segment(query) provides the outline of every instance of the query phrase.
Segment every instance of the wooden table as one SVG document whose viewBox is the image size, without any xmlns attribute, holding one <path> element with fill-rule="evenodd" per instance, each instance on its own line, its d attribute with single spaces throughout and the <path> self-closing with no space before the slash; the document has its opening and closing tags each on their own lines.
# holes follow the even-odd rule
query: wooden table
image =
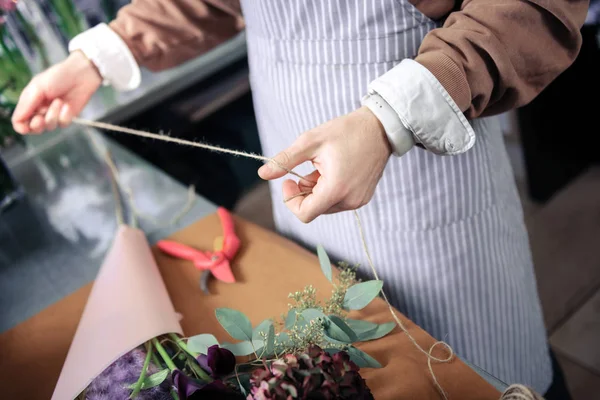
<svg viewBox="0 0 600 400">
<path fill-rule="evenodd" d="M 243 244 L 242 249 L 232 266 L 239 283 L 227 285 L 212 280 L 210 289 L 213 295 L 203 295 L 198 286 L 200 272 L 187 262 L 174 259 L 154 251 L 159 268 L 176 310 L 183 315 L 182 326 L 185 334 L 212 333 L 220 340 L 230 340 L 213 315 L 216 307 L 229 307 L 243 311 L 255 325 L 266 318 L 279 316 L 287 310 L 288 294 L 313 284 L 322 298 L 330 293 L 331 285 L 322 274 L 316 256 L 285 239 L 251 224 L 237 219 L 236 227 Z M 91 287 L 89 284 L 12 329 L 0 335 L 0 373 L 1 378 L 0 391 L 6 399 L 46 399 L 50 398 Z M 362 369 L 363 375 L 377 400 L 415 399 L 441 399 L 428 372 L 426 356 L 416 349 L 404 333 L 397 329 L 382 339 L 358 345 L 361 349 L 375 358 L 384 366 L 380 369 Z M 498 399 L 501 394 L 479 375 L 458 358 L 447 364 L 434 364 L 435 375 L 451 399 L 472 400 Z M 212 248 L 214 238 L 222 233 L 217 215 L 210 216 L 174 234 L 171 239 L 200 248 Z M 379 323 L 393 320 L 383 300 L 376 299 L 365 309 L 352 316 Z M 408 319 L 402 317 L 409 331 L 422 346 L 428 349 L 435 340 Z"/>
</svg>

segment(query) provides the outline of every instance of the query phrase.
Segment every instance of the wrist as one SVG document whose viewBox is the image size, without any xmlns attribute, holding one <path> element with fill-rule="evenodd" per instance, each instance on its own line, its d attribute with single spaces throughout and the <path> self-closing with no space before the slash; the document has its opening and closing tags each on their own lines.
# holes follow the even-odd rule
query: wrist
<svg viewBox="0 0 600 400">
<path fill-rule="evenodd" d="M 141 84 L 141 71 L 133 55 L 122 38 L 107 25 L 102 23 L 78 35 L 69 42 L 69 52 L 80 51 L 94 64 L 101 76 L 105 85 L 112 85 L 117 91 L 124 91 L 136 89 Z"/>
<path fill-rule="evenodd" d="M 380 96 L 376 93 L 370 93 L 362 99 L 363 107 L 369 110 L 376 118 L 379 122 L 383 130 L 384 136 L 389 144 L 391 149 L 392 154 L 399 157 L 408 152 L 415 144 L 415 139 L 412 133 L 403 123 L 399 116 L 387 102 Z"/>
<path fill-rule="evenodd" d="M 386 152 L 385 153 L 388 158 L 393 152 L 393 149 L 386 135 L 385 129 L 381 122 L 373 112 L 366 106 L 362 106 L 355 112 L 360 116 L 361 120 L 367 124 L 369 133 L 369 138 L 373 136 L 384 146 L 381 146 L 382 152 Z"/>
<path fill-rule="evenodd" d="M 67 59 L 67 62 L 73 65 L 75 69 L 79 73 L 83 74 L 99 87 L 102 83 L 103 79 L 98 69 L 95 65 L 82 51 L 77 50 L 72 52 Z"/>
</svg>

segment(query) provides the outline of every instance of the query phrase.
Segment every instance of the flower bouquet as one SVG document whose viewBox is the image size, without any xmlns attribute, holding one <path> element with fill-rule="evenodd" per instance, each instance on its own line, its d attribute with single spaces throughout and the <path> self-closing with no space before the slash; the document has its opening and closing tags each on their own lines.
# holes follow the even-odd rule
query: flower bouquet
<svg viewBox="0 0 600 400">
<path fill-rule="evenodd" d="M 373 399 L 372 394 L 360 374 L 360 368 L 379 368 L 380 363 L 353 345 L 358 342 L 378 339 L 390 333 L 396 327 L 394 322 L 380 324 L 348 318 L 348 311 L 362 309 L 378 296 L 383 284 L 379 281 L 357 282 L 354 268 L 342 263 L 338 274 L 334 274 L 329 259 L 321 247 L 318 252 L 321 268 L 333 286 L 330 299 L 319 301 L 312 285 L 289 295 L 289 309 L 286 315 L 266 320 L 254 327 L 244 313 L 228 308 L 215 309 L 216 319 L 233 340 L 220 343 L 212 333 L 206 333 L 186 338 L 182 337 L 180 325 L 144 236 L 140 231 L 122 226 L 94 285 L 54 393 L 53 399 L 195 399 Z"/>
</svg>

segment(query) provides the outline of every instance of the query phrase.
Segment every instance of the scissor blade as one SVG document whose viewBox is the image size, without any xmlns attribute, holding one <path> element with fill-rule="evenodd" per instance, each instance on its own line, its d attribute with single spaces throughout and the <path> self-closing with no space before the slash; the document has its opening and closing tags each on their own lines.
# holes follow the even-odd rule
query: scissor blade
<svg viewBox="0 0 600 400">
<path fill-rule="evenodd" d="M 202 291 L 206 294 L 210 294 L 210 292 L 208 286 L 208 281 L 212 273 L 208 270 L 204 270 L 201 275 L 200 282 L 200 286 Z"/>
<path fill-rule="evenodd" d="M 235 278 L 231 269 L 229 261 L 224 260 L 224 261 L 218 264 L 218 265 L 211 269 L 212 274 L 219 280 L 228 283 L 235 283 Z"/>
</svg>

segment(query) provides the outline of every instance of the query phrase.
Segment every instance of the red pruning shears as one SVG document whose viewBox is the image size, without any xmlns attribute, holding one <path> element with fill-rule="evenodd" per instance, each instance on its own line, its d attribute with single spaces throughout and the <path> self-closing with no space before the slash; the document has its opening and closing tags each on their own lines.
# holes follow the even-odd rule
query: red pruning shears
<svg viewBox="0 0 600 400">
<path fill-rule="evenodd" d="M 219 207 L 217 211 L 219 217 L 223 228 L 223 236 L 216 238 L 214 245 L 214 251 L 210 251 L 204 252 L 179 243 L 164 240 L 157 243 L 157 246 L 164 252 L 172 256 L 191 261 L 193 262 L 196 268 L 203 271 L 200 282 L 200 286 L 205 293 L 209 294 L 208 285 L 208 279 L 211 275 L 223 282 L 230 283 L 235 283 L 235 278 L 231 269 L 230 263 L 238 252 L 241 243 L 234 230 L 234 225 L 232 216 L 225 208 Z"/>
</svg>

